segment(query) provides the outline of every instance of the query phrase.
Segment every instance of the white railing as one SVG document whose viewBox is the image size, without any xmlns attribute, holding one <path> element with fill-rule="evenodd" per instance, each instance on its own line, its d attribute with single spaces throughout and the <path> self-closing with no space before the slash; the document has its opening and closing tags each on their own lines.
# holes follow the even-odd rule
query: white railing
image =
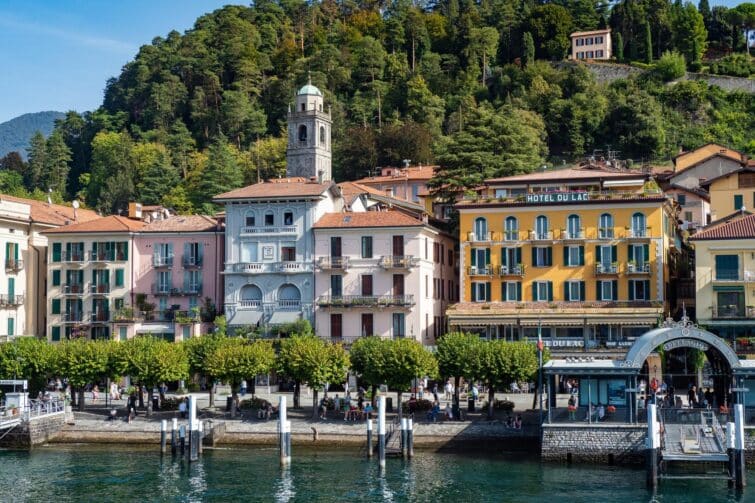
<svg viewBox="0 0 755 503">
<path fill-rule="evenodd" d="M 532 231 L 530 233 L 530 240 L 536 241 L 547 240 L 553 240 L 553 231 L 551 230 L 542 232 Z"/>
<path fill-rule="evenodd" d="M 301 310 L 301 300 L 279 300 L 277 303 L 278 308 L 284 310 Z"/>
<path fill-rule="evenodd" d="M 233 270 L 236 272 L 252 274 L 262 273 L 268 271 L 268 263 L 263 263 L 256 262 L 254 263 L 238 263 L 233 265 Z"/>
<path fill-rule="evenodd" d="M 627 237 L 630 238 L 644 238 L 648 237 L 648 233 L 647 229 L 637 229 L 631 228 L 627 230 Z"/>
<path fill-rule="evenodd" d="M 629 263 L 627 265 L 627 272 L 635 274 L 643 274 L 650 273 L 650 263 L 641 264 Z"/>
<path fill-rule="evenodd" d="M 65 401 L 61 399 L 31 399 L 24 411 L 24 419 L 27 420 L 53 414 L 61 413 L 65 411 Z"/>
<path fill-rule="evenodd" d="M 571 240 L 584 239 L 585 237 L 585 233 L 583 229 L 580 229 L 580 230 L 572 232 L 567 230 L 563 231 L 563 239 L 567 240 Z"/>
<path fill-rule="evenodd" d="M 492 241 L 492 232 L 479 233 L 473 232 L 468 232 L 468 241 L 473 242 L 479 242 Z"/>
<path fill-rule="evenodd" d="M 311 271 L 311 264 L 302 262 L 280 262 L 277 266 L 277 271 L 285 273 L 292 273 L 307 272 Z"/>
<path fill-rule="evenodd" d="M 242 227 L 241 234 L 293 234 L 297 233 L 297 227 L 293 225 L 287 226 L 278 226 Z"/>
<path fill-rule="evenodd" d="M 245 310 L 259 310 L 262 306 L 262 300 L 241 300 L 238 304 L 238 309 Z"/>
</svg>

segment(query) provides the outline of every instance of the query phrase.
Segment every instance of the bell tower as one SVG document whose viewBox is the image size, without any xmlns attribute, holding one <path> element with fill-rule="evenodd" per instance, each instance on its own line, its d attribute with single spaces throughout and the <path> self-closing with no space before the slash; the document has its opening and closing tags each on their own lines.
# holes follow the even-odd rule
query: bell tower
<svg viewBox="0 0 755 503">
<path fill-rule="evenodd" d="M 331 127 L 332 123 L 330 111 L 323 111 L 323 93 L 311 83 L 311 80 L 296 93 L 294 110 L 288 109 L 287 177 L 314 177 L 320 181 L 332 180 L 331 159 L 332 155 L 331 134 Z"/>
</svg>

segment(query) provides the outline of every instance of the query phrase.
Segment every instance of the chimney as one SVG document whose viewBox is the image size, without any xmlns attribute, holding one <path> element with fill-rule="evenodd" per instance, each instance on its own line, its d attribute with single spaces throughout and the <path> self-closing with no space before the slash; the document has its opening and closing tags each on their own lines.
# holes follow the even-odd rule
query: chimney
<svg viewBox="0 0 755 503">
<path fill-rule="evenodd" d="M 140 220 L 142 219 L 142 207 L 141 203 L 135 202 L 129 202 L 128 209 L 128 218 Z"/>
</svg>

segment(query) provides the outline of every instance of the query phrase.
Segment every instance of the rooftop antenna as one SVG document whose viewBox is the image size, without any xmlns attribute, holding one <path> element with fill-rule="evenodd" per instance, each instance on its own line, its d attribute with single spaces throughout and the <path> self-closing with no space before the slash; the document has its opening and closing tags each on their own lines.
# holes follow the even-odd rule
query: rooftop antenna
<svg viewBox="0 0 755 503">
<path fill-rule="evenodd" d="M 405 168 L 408 168 L 410 166 L 411 160 L 409 159 L 403 159 L 402 161 L 404 165 Z"/>
<path fill-rule="evenodd" d="M 51 195 L 53 191 L 52 192 L 52 188 L 48 188 L 48 194 L 47 199 L 48 205 L 52 205 L 52 200 Z"/>
<path fill-rule="evenodd" d="M 72 202 L 74 222 L 75 221 L 77 221 L 77 210 L 80 206 L 80 204 L 78 200 L 75 200 Z"/>
</svg>

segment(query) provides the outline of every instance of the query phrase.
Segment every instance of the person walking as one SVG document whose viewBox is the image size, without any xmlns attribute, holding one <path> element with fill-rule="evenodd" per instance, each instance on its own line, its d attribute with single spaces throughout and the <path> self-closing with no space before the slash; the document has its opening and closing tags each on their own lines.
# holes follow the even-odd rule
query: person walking
<svg viewBox="0 0 755 503">
<path fill-rule="evenodd" d="M 688 395 L 688 403 L 690 408 L 696 408 L 697 406 L 697 389 L 695 385 L 693 385 L 689 388 Z"/>
<path fill-rule="evenodd" d="M 240 390 L 241 396 L 244 397 L 247 391 L 247 382 L 245 379 L 241 381 Z"/>
</svg>

